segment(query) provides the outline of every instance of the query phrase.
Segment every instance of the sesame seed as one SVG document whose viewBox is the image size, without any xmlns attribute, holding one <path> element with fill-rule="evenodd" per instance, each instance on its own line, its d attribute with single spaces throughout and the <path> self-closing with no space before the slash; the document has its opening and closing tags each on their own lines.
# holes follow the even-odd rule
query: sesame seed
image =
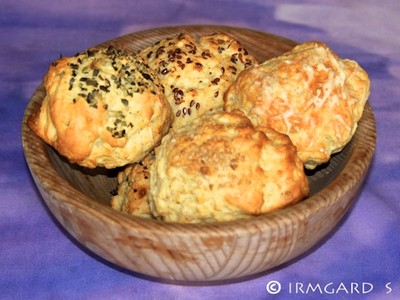
<svg viewBox="0 0 400 300">
<path fill-rule="evenodd" d="M 215 79 L 211 81 L 213 85 L 218 85 L 218 84 L 220 80 L 220 78 L 215 78 Z"/>
</svg>

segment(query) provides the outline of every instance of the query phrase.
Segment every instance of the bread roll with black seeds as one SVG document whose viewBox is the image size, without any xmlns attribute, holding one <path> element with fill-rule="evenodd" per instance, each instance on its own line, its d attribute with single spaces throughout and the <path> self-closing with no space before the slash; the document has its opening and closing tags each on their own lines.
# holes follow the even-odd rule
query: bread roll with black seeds
<svg viewBox="0 0 400 300">
<path fill-rule="evenodd" d="M 150 67 L 155 70 L 165 90 L 165 94 L 173 110 L 175 117 L 172 127 L 180 127 L 207 112 L 223 110 L 223 96 L 225 92 L 242 70 L 256 63 L 255 58 L 246 51 L 237 40 L 228 35 L 220 33 L 205 35 L 197 39 L 191 34 L 183 33 L 163 40 L 137 53 L 147 61 Z"/>
<path fill-rule="evenodd" d="M 52 63 L 44 80 L 46 95 L 40 108 L 29 120 L 29 126 L 47 143 L 54 147 L 57 151 L 71 162 L 90 168 L 100 166 L 108 168 L 123 166 L 140 160 L 159 143 L 169 128 L 173 118 L 172 111 L 157 77 L 149 67 L 139 58 L 129 53 L 112 47 L 106 48 L 93 48 L 71 57 L 64 57 Z"/>
</svg>

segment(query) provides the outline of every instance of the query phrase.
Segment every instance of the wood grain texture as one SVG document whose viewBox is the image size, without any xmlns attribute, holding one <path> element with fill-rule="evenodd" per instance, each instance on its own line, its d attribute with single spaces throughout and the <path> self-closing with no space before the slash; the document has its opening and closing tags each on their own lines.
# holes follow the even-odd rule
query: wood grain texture
<svg viewBox="0 0 400 300">
<path fill-rule="evenodd" d="M 332 158 L 330 162 L 309 175 L 312 194 L 309 198 L 285 209 L 252 219 L 218 224 L 177 224 L 141 219 L 122 214 L 109 208 L 110 193 L 116 186 L 116 170 L 99 169 L 89 170 L 70 164 L 32 132 L 26 125 L 27 119 L 39 106 L 45 95 L 42 84 L 34 94 L 26 109 L 22 127 L 22 140 L 27 162 L 33 177 L 42 196 L 52 213 L 71 235 L 87 248 L 107 260 L 126 269 L 160 279 L 184 283 L 191 282 L 206 283 L 245 278 L 271 269 L 299 256 L 319 242 L 332 231 L 351 206 L 367 173 L 375 149 L 376 133 L 375 122 L 371 106 L 367 104 L 355 136 L 344 150 Z M 216 32 L 224 32 L 235 36 L 249 52 L 262 61 L 291 49 L 296 42 L 266 33 L 236 27 L 197 25 L 157 28 L 126 35 L 104 43 L 133 51 L 138 50 L 168 36 L 182 32 L 189 32 L 197 35 Z"/>
</svg>

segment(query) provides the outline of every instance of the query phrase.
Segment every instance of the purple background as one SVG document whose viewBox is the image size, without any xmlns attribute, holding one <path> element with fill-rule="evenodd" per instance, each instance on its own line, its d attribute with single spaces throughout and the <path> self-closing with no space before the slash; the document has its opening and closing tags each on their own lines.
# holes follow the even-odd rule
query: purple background
<svg viewBox="0 0 400 300">
<path fill-rule="evenodd" d="M 0 299 L 136 299 L 140 294 L 142 299 L 237 299 L 400 299 L 400 203 L 400 158 L 399 154 L 400 104 L 400 27 L 398 21 L 400 14 L 400 2 L 396 0 L 366 1 L 320 1 L 312 0 L 300 1 L 224 0 L 189 1 L 183 0 L 146 0 L 101 2 L 97 0 L 63 1 L 2 0 L 0 7 L 0 165 Z M 372 83 L 370 101 L 376 118 L 378 135 L 376 153 L 369 175 L 355 204 L 345 219 L 330 237 L 301 258 L 270 272 L 248 281 L 214 286 L 180 286 L 151 281 L 113 266 L 85 250 L 64 231 L 50 214 L 37 191 L 27 168 L 21 145 L 20 125 L 24 111 L 30 97 L 46 72 L 49 64 L 61 54 L 67 56 L 106 40 L 135 31 L 161 26 L 183 24 L 218 24 L 247 27 L 284 36 L 301 42 L 316 39 L 328 43 L 340 56 L 357 60 L 369 73 Z M 343 290 L 337 295 L 295 292 L 296 283 L 325 285 L 332 282 L 334 286 L 368 283 L 373 285 L 373 290 L 366 294 L 346 294 Z M 272 280 L 280 281 L 283 290 L 275 296 L 267 294 L 266 285 Z"/>
</svg>

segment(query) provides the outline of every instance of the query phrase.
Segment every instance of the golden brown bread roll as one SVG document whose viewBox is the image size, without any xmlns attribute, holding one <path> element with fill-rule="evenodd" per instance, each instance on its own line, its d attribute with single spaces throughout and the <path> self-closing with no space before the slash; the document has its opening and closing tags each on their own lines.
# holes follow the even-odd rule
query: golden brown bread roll
<svg viewBox="0 0 400 300">
<path fill-rule="evenodd" d="M 227 221 L 250 216 L 263 214 L 301 200 L 308 194 L 309 190 L 307 179 L 304 173 L 303 164 L 297 156 L 296 150 L 288 137 L 271 129 L 254 127 L 248 118 L 241 113 L 214 112 L 206 114 L 186 125 L 170 131 L 163 139 L 161 144 L 157 149 L 156 157 L 150 168 L 150 201 L 153 214 L 168 222 L 192 223 L 197 222 Z"/>
<path fill-rule="evenodd" d="M 361 117 L 370 89 L 370 83 L 367 73 L 354 61 L 339 58 L 328 46 L 320 42 L 310 42 L 299 45 L 283 55 L 266 61 L 259 65 L 251 67 L 241 73 L 225 94 L 225 110 L 230 111 L 238 109 L 247 115 L 255 125 L 259 125 L 271 127 L 283 134 L 287 134 L 298 149 L 298 153 L 307 168 L 312 169 L 330 159 L 331 154 L 340 151 L 351 139 L 357 127 L 357 123 Z"/>
<path fill-rule="evenodd" d="M 112 168 L 125 165 L 140 160 L 159 143 L 162 137 L 168 130 L 173 117 L 171 109 L 163 93 L 162 87 L 151 69 L 137 57 L 113 47 L 107 48 L 93 48 L 71 57 L 63 57 L 53 63 L 44 79 L 44 86 L 46 94 L 40 110 L 33 115 L 29 122 L 30 127 L 46 142 L 52 146 L 72 162 L 90 168 L 101 166 Z"/>
<path fill-rule="evenodd" d="M 147 61 L 150 67 L 156 71 L 165 90 L 165 94 L 173 110 L 175 117 L 173 127 L 179 127 L 208 111 L 223 110 L 223 94 L 241 71 L 255 63 L 255 59 L 243 48 L 239 42 L 232 37 L 225 34 L 216 34 L 204 35 L 197 39 L 192 35 L 184 33 L 162 40 L 138 53 Z"/>
<path fill-rule="evenodd" d="M 118 185 L 117 194 L 111 198 L 111 207 L 116 210 L 135 216 L 146 218 L 153 218 L 149 205 L 148 198 L 150 186 L 150 181 L 149 177 L 150 175 L 149 168 L 154 160 L 155 154 L 152 150 L 142 161 L 128 166 L 117 175 Z"/>
</svg>

